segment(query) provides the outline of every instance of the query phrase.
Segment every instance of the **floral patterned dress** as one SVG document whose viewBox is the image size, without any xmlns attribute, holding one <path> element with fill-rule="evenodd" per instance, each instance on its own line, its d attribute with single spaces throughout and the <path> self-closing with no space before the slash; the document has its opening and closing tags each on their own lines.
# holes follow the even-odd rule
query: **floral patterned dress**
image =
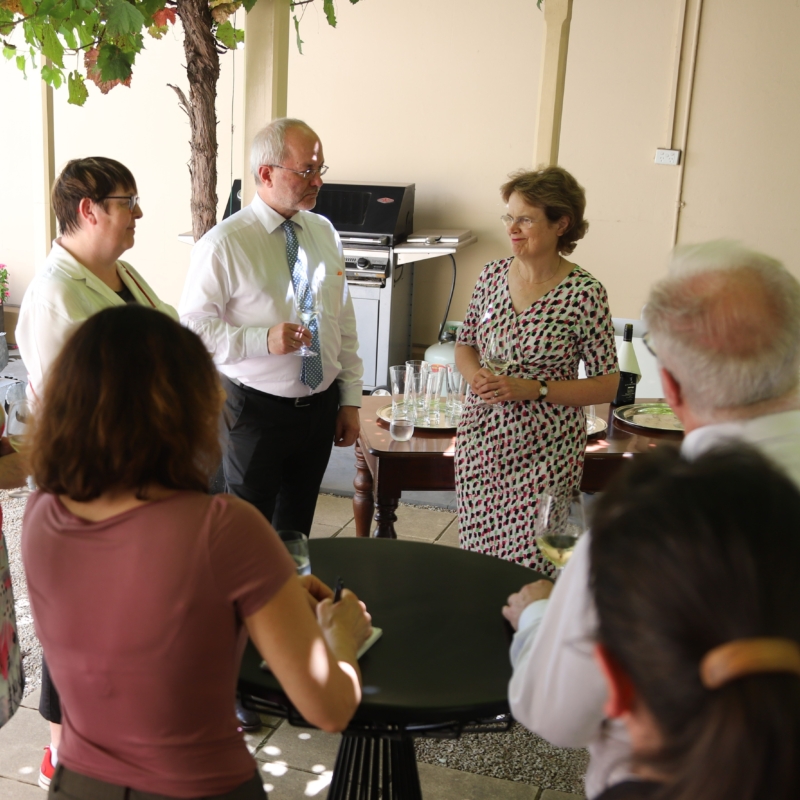
<svg viewBox="0 0 800 800">
<path fill-rule="evenodd" d="M 16 710 L 22 698 L 24 685 L 20 647 L 17 636 L 14 601 L 8 555 L 5 540 L 2 533 L 2 514 L 0 511 L 0 727 L 9 720 Z"/>
<path fill-rule="evenodd" d="M 533 535 L 538 493 L 553 490 L 564 495 L 581 482 L 586 438 L 584 408 L 533 400 L 486 405 L 477 395 L 470 394 L 458 429 L 455 465 L 461 547 L 522 564 L 552 575 L 554 568 L 538 551 Z M 552 381 L 577 379 L 580 360 L 584 360 L 587 378 L 618 372 L 614 332 L 605 289 L 595 278 L 577 265 L 561 283 L 518 315 L 514 309 L 507 284 L 511 258 L 488 263 L 478 280 L 458 341 L 473 347 L 482 355 L 491 332 L 502 334 L 512 342 L 512 364 L 505 373 L 514 377 Z"/>
</svg>

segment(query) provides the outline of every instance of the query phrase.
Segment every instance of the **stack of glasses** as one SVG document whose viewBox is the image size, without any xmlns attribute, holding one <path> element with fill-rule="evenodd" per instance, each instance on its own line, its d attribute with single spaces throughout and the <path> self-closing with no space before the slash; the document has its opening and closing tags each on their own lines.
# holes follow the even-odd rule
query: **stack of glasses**
<svg viewBox="0 0 800 800">
<path fill-rule="evenodd" d="M 410 440 L 416 425 L 432 428 L 457 426 L 463 410 L 467 389 L 467 382 L 454 364 L 440 365 L 411 359 L 404 364 L 389 368 L 392 387 L 392 415 L 390 433 L 397 442 Z"/>
</svg>

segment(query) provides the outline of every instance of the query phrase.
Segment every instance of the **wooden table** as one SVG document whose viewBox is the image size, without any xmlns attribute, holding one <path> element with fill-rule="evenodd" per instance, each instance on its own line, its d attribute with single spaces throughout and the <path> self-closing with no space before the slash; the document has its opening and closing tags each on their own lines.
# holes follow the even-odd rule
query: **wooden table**
<svg viewBox="0 0 800 800">
<path fill-rule="evenodd" d="M 377 410 L 387 404 L 387 397 L 364 397 L 360 415 L 361 431 L 355 447 L 357 473 L 354 482 L 355 492 L 353 504 L 357 537 L 369 537 L 373 513 L 377 526 L 373 536 L 380 538 L 396 538 L 394 524 L 397 518 L 395 513 L 402 491 L 455 491 L 454 465 L 455 430 L 437 432 L 417 430 L 409 442 L 396 442 L 390 437 L 388 425 L 377 417 Z M 614 419 L 609 404 L 596 405 L 596 413 L 610 425 L 605 436 L 593 437 L 587 441 L 584 470 L 581 488 L 586 492 L 601 491 L 627 458 L 664 444 L 680 445 L 682 434 L 652 431 L 643 433 Z M 648 398 L 637 398 L 637 402 L 646 402 Z"/>
</svg>

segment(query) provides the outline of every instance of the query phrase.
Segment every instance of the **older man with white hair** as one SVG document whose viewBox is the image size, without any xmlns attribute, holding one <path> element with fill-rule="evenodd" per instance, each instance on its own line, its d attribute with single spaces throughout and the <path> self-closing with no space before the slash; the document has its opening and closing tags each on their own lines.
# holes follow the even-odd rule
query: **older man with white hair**
<svg viewBox="0 0 800 800">
<path fill-rule="evenodd" d="M 800 284 L 778 261 L 730 242 L 721 241 L 676 249 L 667 278 L 653 286 L 645 311 L 648 344 L 657 357 L 665 396 L 686 430 L 681 452 L 692 458 L 728 440 L 746 441 L 777 463 L 800 486 Z M 568 565 L 555 587 L 548 580 L 530 584 L 510 597 L 503 613 L 517 630 L 511 650 L 514 671 L 509 690 L 511 711 L 522 724 L 560 747 L 589 747 L 591 759 L 586 778 L 586 795 L 593 798 L 605 788 L 630 776 L 630 746 L 621 722 L 605 718 L 606 686 L 592 655 L 597 620 L 588 585 L 590 532 L 581 538 Z"/>
</svg>

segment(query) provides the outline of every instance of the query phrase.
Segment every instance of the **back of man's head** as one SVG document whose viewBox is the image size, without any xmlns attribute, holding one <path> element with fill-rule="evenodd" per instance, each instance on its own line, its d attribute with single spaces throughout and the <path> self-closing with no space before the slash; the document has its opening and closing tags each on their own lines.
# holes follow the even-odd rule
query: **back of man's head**
<svg viewBox="0 0 800 800">
<path fill-rule="evenodd" d="M 659 362 L 679 383 L 686 402 L 700 414 L 726 409 L 735 409 L 783 397 L 797 388 L 800 369 L 800 283 L 776 260 L 730 241 L 715 241 L 698 245 L 676 248 L 671 259 L 669 276 L 653 286 L 645 311 L 645 317 Z"/>
</svg>

